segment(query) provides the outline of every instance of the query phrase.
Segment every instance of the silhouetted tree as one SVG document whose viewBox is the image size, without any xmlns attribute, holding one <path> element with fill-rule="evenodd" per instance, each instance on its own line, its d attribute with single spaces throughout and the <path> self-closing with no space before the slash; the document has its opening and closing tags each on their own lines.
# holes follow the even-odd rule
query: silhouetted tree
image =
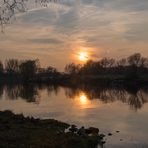
<svg viewBox="0 0 148 148">
<path fill-rule="evenodd" d="M 124 58 L 122 59 L 121 59 L 118 61 L 116 63 L 118 67 L 122 67 L 126 66 L 127 62 L 128 61 Z"/>
<path fill-rule="evenodd" d="M 141 59 L 141 54 L 140 53 L 136 53 L 132 55 L 127 58 L 127 62 L 128 60 L 129 65 L 138 67 L 140 63 Z"/>
<path fill-rule="evenodd" d="M 87 64 L 84 64 L 81 68 L 79 73 L 83 74 L 84 75 L 95 75 L 99 73 L 101 68 L 101 66 L 99 62 L 95 62 L 91 60 L 90 60 L 85 63 Z"/>
<path fill-rule="evenodd" d="M 79 80 L 85 81 L 85 79 L 87 83 L 93 81 L 91 81 L 92 79 L 97 80 L 103 80 L 103 82 L 109 82 L 112 80 L 118 81 L 118 80 L 122 82 L 126 80 L 139 80 L 135 82 L 137 82 L 145 80 L 147 80 L 148 68 L 148 58 L 142 57 L 141 54 L 137 53 L 125 58 L 120 60 L 116 60 L 111 58 L 104 58 L 98 61 L 94 61 L 90 60 L 88 61 L 84 64 L 83 65 L 77 64 L 72 63 L 65 66 L 65 70 L 66 74 L 58 72 L 55 68 L 50 66 L 46 68 L 40 68 L 38 60 L 31 60 L 19 61 L 14 59 L 6 60 L 4 69 L 1 61 L 0 64 L 0 73 L 4 72 L 3 76 L 7 76 L 5 78 L 1 77 L 1 80 L 12 80 L 12 79 L 16 82 L 17 79 L 20 83 L 22 79 L 27 82 L 31 81 L 42 82 L 67 82 L 70 80 L 74 82 L 79 82 Z M 135 81 L 130 81 L 133 82 Z"/>
<path fill-rule="evenodd" d="M 26 60 L 28 61 L 23 61 L 19 66 L 21 76 L 22 76 L 24 81 L 28 81 L 34 78 L 35 75 L 39 68 L 39 61 L 37 60 Z"/>
<path fill-rule="evenodd" d="M 19 72 L 19 64 L 18 60 L 14 59 L 9 59 L 11 60 L 6 60 L 5 63 L 5 71 L 10 74 L 15 74 Z"/>
<path fill-rule="evenodd" d="M 106 68 L 108 65 L 108 59 L 106 58 L 104 58 L 99 61 L 102 67 Z"/>
<path fill-rule="evenodd" d="M 79 64 L 77 65 L 73 63 L 66 65 L 65 70 L 66 73 L 71 74 L 77 74 L 78 73 L 80 69 L 80 65 Z"/>
<path fill-rule="evenodd" d="M 46 72 L 49 73 L 56 73 L 57 72 L 56 68 L 49 66 L 48 68 L 47 66 Z"/>
<path fill-rule="evenodd" d="M 148 67 L 148 59 L 144 57 L 141 57 L 140 63 L 139 61 L 140 67 L 144 68 L 142 67 Z"/>
</svg>

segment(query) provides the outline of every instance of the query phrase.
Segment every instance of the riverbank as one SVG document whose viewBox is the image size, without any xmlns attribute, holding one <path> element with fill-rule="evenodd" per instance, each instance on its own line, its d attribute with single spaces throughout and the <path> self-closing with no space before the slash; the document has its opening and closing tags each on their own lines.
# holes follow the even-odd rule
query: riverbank
<svg viewBox="0 0 148 148">
<path fill-rule="evenodd" d="M 14 114 L 10 111 L 3 111 L 1 112 L 0 113 L 0 147 L 3 148 L 56 148 L 96 148 L 97 145 L 103 145 L 104 141 L 103 140 L 103 134 L 99 134 L 99 130 L 96 128 L 90 128 L 86 129 L 82 127 L 83 128 L 77 129 L 74 125 L 72 126 L 66 123 L 61 122 L 53 119 L 39 120 L 41 119 L 35 119 L 31 117 L 25 117 L 21 114 L 17 115 Z"/>
</svg>

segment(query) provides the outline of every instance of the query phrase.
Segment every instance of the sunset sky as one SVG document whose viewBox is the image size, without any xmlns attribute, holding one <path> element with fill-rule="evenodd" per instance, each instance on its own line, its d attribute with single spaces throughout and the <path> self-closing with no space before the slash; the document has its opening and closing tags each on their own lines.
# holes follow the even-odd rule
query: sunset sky
<svg viewBox="0 0 148 148">
<path fill-rule="evenodd" d="M 27 59 L 39 59 L 43 67 L 49 65 L 57 67 L 61 71 L 66 64 L 72 62 L 80 63 L 82 62 L 81 58 L 91 59 L 96 60 L 106 56 L 118 58 L 125 57 L 133 53 L 138 52 L 142 53 L 144 56 L 148 56 L 148 9 L 148 0 L 57 0 L 59 3 L 50 3 L 47 9 L 35 4 L 30 0 L 27 5 L 28 11 L 24 13 L 20 13 L 15 16 L 10 25 L 5 26 L 5 30 L 4 33 L 0 33 L 0 59 L 3 60 L 10 58 Z"/>
</svg>

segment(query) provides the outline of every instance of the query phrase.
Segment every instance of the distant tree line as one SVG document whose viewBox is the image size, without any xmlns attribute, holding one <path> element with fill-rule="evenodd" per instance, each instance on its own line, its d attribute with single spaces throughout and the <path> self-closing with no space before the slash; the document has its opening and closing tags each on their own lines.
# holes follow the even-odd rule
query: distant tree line
<svg viewBox="0 0 148 148">
<path fill-rule="evenodd" d="M 58 73 L 56 69 L 50 66 L 46 68 L 41 68 L 40 65 L 39 60 L 21 60 L 13 59 L 9 59 L 4 62 L 4 65 L 0 60 L 0 73 L 1 79 L 7 78 L 8 79 L 18 80 L 22 80 L 26 82 L 29 81 L 38 80 L 44 77 L 47 77 L 45 78 L 55 75 L 59 74 Z"/>
<path fill-rule="evenodd" d="M 114 76 L 123 76 L 130 79 L 134 79 L 140 77 L 140 76 L 148 74 L 148 58 L 142 57 L 140 53 L 136 53 L 126 58 L 116 60 L 112 58 L 102 58 L 102 59 L 98 61 L 94 61 L 90 60 L 83 65 L 71 63 L 71 64 L 66 65 L 65 70 L 65 72 L 71 75 L 88 76 L 103 76 L 108 75 L 113 77 Z"/>
<path fill-rule="evenodd" d="M 42 82 L 46 83 L 50 82 L 59 83 L 66 83 L 73 79 L 76 83 L 78 79 L 78 82 L 80 79 L 87 80 L 97 79 L 104 80 L 108 79 L 112 80 L 116 79 L 120 80 L 124 79 L 133 80 L 137 80 L 141 77 L 144 81 L 148 80 L 148 58 L 142 57 L 140 53 L 136 53 L 124 59 L 122 59 L 116 60 L 112 58 L 102 58 L 102 59 L 98 61 L 94 61 L 90 60 L 83 65 L 77 64 L 72 63 L 65 66 L 65 72 L 58 72 L 56 68 L 49 66 L 46 68 L 42 68 L 41 69 L 39 60 L 22 60 L 12 59 L 6 60 L 3 64 L 0 60 L 0 81 L 3 80 L 23 81 L 24 82 Z"/>
</svg>

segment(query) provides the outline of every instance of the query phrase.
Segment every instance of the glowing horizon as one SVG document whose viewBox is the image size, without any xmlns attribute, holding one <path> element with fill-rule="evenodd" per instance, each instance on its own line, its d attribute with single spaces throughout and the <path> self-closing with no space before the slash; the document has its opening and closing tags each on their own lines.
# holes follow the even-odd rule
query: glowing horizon
<svg viewBox="0 0 148 148">
<path fill-rule="evenodd" d="M 95 0 L 81 1 L 83 0 L 77 1 L 72 0 L 68 2 L 61 0 L 62 3 L 59 2 L 58 5 L 53 3 L 48 8 L 36 9 L 31 9 L 30 7 L 35 7 L 31 1 L 27 2 L 30 4 L 28 8 L 32 10 L 25 13 L 17 15 L 15 20 L 9 25 L 5 25 L 5 33 L 0 33 L 0 60 L 5 61 L 3 60 L 12 58 L 21 59 L 40 59 L 41 65 L 45 67 L 49 65 L 56 67 L 59 70 L 63 70 L 66 64 L 72 62 L 83 63 L 90 59 L 100 58 L 104 57 L 119 58 L 124 58 L 134 53 L 140 52 L 143 55 L 148 56 L 148 43 L 147 45 L 148 37 L 148 32 L 147 28 L 148 24 L 148 20 L 144 18 L 148 15 L 146 7 L 147 3 L 136 0 L 130 0 L 130 6 L 128 1 L 122 2 L 110 0 L 105 1 Z"/>
</svg>

